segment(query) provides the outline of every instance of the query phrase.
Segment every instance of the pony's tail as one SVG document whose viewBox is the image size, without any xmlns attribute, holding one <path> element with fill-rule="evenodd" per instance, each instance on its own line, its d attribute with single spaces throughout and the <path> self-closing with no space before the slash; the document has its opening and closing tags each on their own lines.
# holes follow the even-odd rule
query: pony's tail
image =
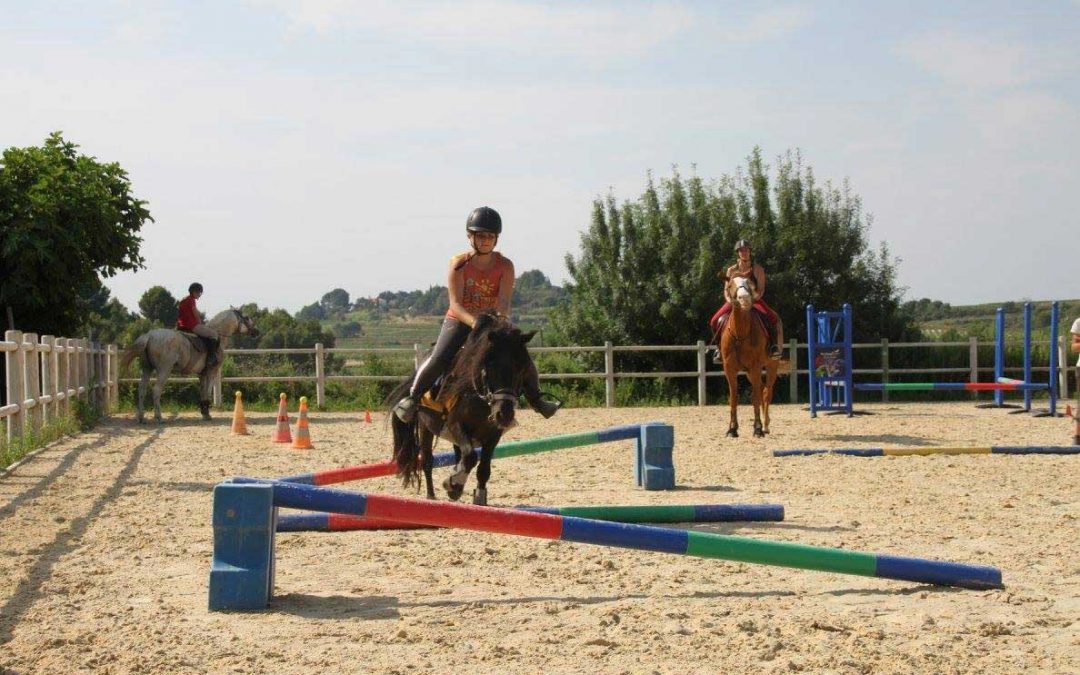
<svg viewBox="0 0 1080 675">
<path fill-rule="evenodd" d="M 144 334 L 137 339 L 128 349 L 124 351 L 121 357 L 119 367 L 120 372 L 125 371 L 136 357 L 140 355 L 144 355 L 150 335 Z M 150 365 L 148 362 L 146 365 Z"/>
<path fill-rule="evenodd" d="M 419 488 L 420 483 L 419 474 L 419 461 L 420 445 L 418 435 L 418 425 L 415 419 L 409 423 L 404 422 L 391 412 L 393 435 L 393 460 L 397 466 L 397 474 L 402 480 L 405 487 L 415 484 Z"/>
</svg>

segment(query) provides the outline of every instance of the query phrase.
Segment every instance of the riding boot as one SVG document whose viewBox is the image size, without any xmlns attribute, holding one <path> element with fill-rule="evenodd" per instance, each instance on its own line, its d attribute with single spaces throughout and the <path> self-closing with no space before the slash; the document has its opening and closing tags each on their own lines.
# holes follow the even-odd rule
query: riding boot
<svg viewBox="0 0 1080 675">
<path fill-rule="evenodd" d="M 400 400 L 393 408 L 393 412 L 398 419 L 407 424 L 412 422 L 415 418 L 420 400 L 427 391 L 435 382 L 442 373 L 444 368 L 443 363 L 430 357 L 421 364 L 416 373 L 408 394 Z"/>
<path fill-rule="evenodd" d="M 546 419 L 551 418 L 562 406 L 562 402 L 557 400 L 550 400 L 543 398 L 544 394 L 539 390 L 539 379 L 538 372 L 534 364 L 530 362 L 529 367 L 526 372 L 523 384 L 523 393 L 527 401 L 532 408 Z"/>
<path fill-rule="evenodd" d="M 776 324 L 765 321 L 768 331 L 769 353 L 770 359 L 779 360 L 782 354 L 779 346 L 777 343 L 777 328 Z"/>
<path fill-rule="evenodd" d="M 218 364 L 218 350 L 220 343 L 219 339 L 204 338 L 207 350 L 205 369 L 209 369 Z"/>
</svg>

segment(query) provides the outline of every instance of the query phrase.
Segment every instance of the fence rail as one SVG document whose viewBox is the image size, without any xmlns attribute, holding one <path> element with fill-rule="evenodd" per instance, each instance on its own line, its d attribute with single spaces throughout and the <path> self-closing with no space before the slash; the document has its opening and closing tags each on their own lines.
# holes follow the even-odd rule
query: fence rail
<svg viewBox="0 0 1080 675">
<path fill-rule="evenodd" d="M 708 368 L 709 356 L 717 349 L 700 341 L 694 345 L 614 345 L 609 342 L 596 346 L 537 347 L 529 350 L 533 354 L 555 354 L 604 353 L 604 367 L 602 371 L 571 373 L 540 373 L 541 380 L 605 379 L 605 406 L 615 407 L 616 381 L 620 379 L 649 378 L 697 378 L 697 405 L 706 405 L 706 384 L 709 378 L 724 377 L 722 370 Z M 992 348 L 993 342 L 981 342 L 973 336 L 967 342 L 914 342 L 890 343 L 887 339 L 874 343 L 855 343 L 853 349 L 880 349 L 882 368 L 853 369 L 854 374 L 875 376 L 878 381 L 886 383 L 895 375 L 934 374 L 966 375 L 969 382 L 978 382 L 981 374 L 993 374 L 993 363 L 983 366 L 978 365 L 979 347 Z M 362 375 L 326 374 L 326 355 L 339 354 L 383 354 L 412 355 L 414 367 L 427 356 L 419 343 L 412 348 L 326 348 L 320 343 L 313 348 L 241 349 L 226 350 L 226 354 L 236 356 L 267 354 L 313 355 L 315 362 L 315 373 L 311 375 L 273 376 L 235 376 L 219 378 L 213 387 L 213 404 L 221 405 L 223 398 L 223 383 L 262 382 L 314 382 L 316 386 L 316 405 L 325 406 L 327 382 L 339 381 L 397 382 L 407 375 Z M 890 351 L 894 349 L 968 347 L 968 363 L 965 367 L 943 368 L 897 368 L 889 366 Z M 696 366 L 695 370 L 642 372 L 618 371 L 615 367 L 615 354 L 636 352 L 695 352 Z M 805 367 L 799 368 L 797 363 L 807 364 L 806 345 L 793 340 L 788 343 L 788 356 L 795 356 L 788 376 L 789 400 L 798 401 L 798 377 L 808 373 Z M 1067 364 L 1064 338 L 1058 338 L 1059 390 L 1062 397 L 1067 397 Z M 1050 367 L 1032 367 L 1033 372 L 1043 374 L 1044 382 Z M 196 378 L 175 378 L 180 382 L 194 382 Z M 125 383 L 138 382 L 134 377 L 118 380 Z M 889 391 L 881 392 L 882 401 L 888 401 Z M 1019 373 L 1023 369 L 1018 366 L 1005 371 Z M 1018 340 L 1007 345 L 1020 345 Z"/>
<path fill-rule="evenodd" d="M 6 437 L 9 442 L 24 435 L 27 428 L 36 429 L 71 412 L 71 402 L 79 397 L 106 410 L 113 408 L 119 399 L 118 348 L 114 345 L 104 345 L 84 339 L 60 338 L 8 330 L 0 344 L 5 361 L 7 405 L 0 407 L 0 419 L 6 420 Z"/>
</svg>

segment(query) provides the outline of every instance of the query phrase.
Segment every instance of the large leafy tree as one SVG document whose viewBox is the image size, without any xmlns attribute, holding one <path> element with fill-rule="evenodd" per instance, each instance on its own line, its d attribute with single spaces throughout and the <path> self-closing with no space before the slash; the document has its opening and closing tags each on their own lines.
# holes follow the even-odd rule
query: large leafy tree
<svg viewBox="0 0 1080 675">
<path fill-rule="evenodd" d="M 789 339 L 805 333 L 805 304 L 812 303 L 821 308 L 837 308 L 846 301 L 855 307 L 856 335 L 902 338 L 910 332 L 910 322 L 900 310 L 901 289 L 895 283 L 895 263 L 884 246 L 876 252 L 867 247 L 866 231 L 871 221 L 849 185 L 820 184 L 796 151 L 778 157 L 774 179 L 757 148 L 744 167 L 709 184 L 697 176 L 685 179 L 677 172 L 657 184 L 650 174 L 645 191 L 638 199 L 618 205 L 613 195 L 594 201 L 590 227 L 582 236 L 579 255 L 567 255 L 570 301 L 554 313 L 552 319 L 556 339 L 579 344 L 598 344 L 608 339 L 617 344 L 690 344 L 710 337 L 706 320 L 723 302 L 720 272 L 734 262 L 734 242 L 744 237 L 753 241 L 755 260 L 767 269 L 766 301 L 781 314 Z M 655 368 L 672 356 L 640 355 L 629 360 L 652 361 Z"/>
<path fill-rule="evenodd" d="M 105 163 L 78 152 L 78 146 L 66 140 L 56 131 L 39 147 L 7 148 L 0 159 L 0 280 L 0 306 L 4 307 L 8 322 L 23 330 L 71 336 L 85 323 L 92 311 L 90 299 L 100 284 L 100 279 L 142 267 L 140 230 L 151 217 L 145 202 L 133 196 L 127 174 L 117 162 Z"/>
<path fill-rule="evenodd" d="M 140 298 L 138 305 L 142 316 L 159 326 L 171 328 L 175 325 L 178 314 L 178 301 L 164 286 L 152 286 Z"/>
<path fill-rule="evenodd" d="M 99 285 L 98 290 L 90 295 L 88 302 L 90 306 L 90 312 L 85 322 L 78 334 L 91 336 L 93 340 L 103 343 L 114 343 L 121 342 L 123 336 L 130 325 L 138 320 L 138 315 L 130 311 L 117 299 L 111 297 L 111 293 L 107 287 Z"/>
</svg>

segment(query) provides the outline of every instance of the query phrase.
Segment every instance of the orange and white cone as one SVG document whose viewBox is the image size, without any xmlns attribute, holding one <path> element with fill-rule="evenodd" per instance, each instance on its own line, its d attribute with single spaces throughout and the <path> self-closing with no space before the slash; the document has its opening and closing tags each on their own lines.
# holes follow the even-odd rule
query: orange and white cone
<svg viewBox="0 0 1080 675">
<path fill-rule="evenodd" d="M 372 421 L 371 415 L 370 411 L 365 411 L 365 417 L 364 422 L 367 423 L 371 423 Z"/>
<path fill-rule="evenodd" d="M 244 414 L 241 391 L 235 391 L 235 397 L 234 414 L 232 424 L 232 434 L 237 435 L 249 435 Z"/>
<path fill-rule="evenodd" d="M 277 417 L 277 424 L 275 430 L 272 435 L 272 441 L 276 443 L 292 443 L 292 437 L 289 422 L 287 407 L 287 397 L 285 393 L 281 393 L 279 400 L 279 409 Z"/>
<path fill-rule="evenodd" d="M 293 449 L 313 449 L 309 431 L 308 408 L 308 402 L 306 397 L 300 397 L 300 403 L 296 435 L 292 445 Z"/>
</svg>

